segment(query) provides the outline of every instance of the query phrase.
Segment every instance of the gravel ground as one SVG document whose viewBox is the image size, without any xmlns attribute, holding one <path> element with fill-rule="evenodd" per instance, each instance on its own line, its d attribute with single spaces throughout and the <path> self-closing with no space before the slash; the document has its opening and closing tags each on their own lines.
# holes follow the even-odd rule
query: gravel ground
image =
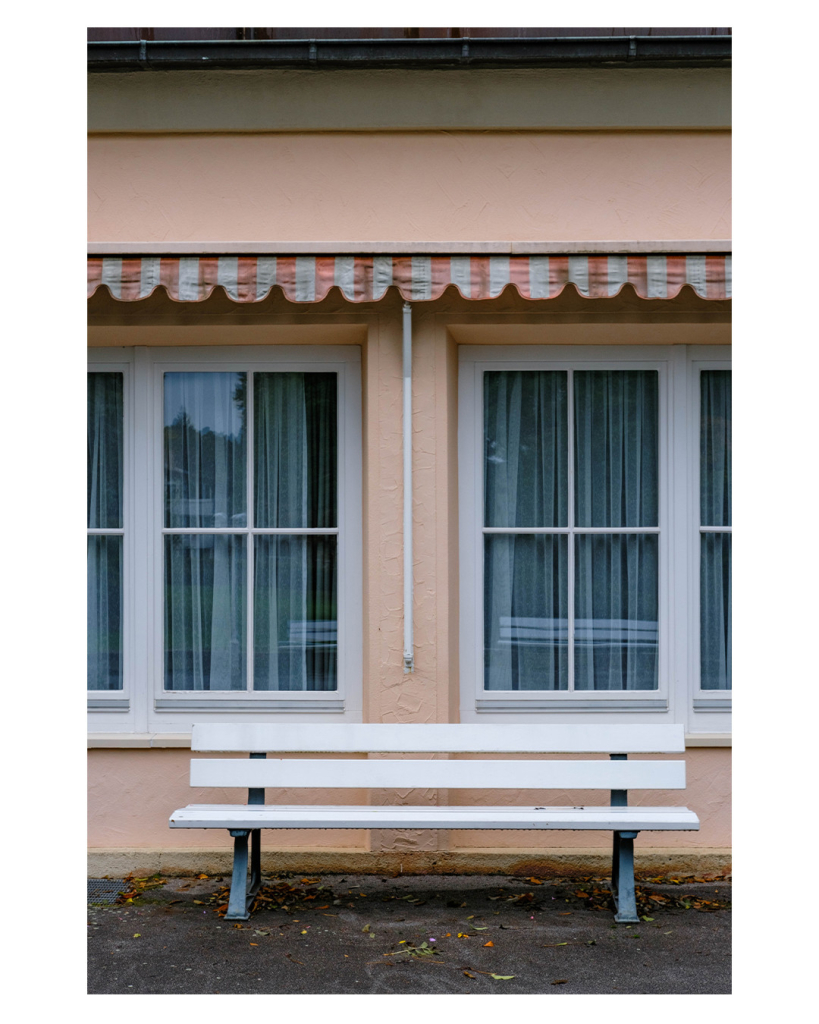
<svg viewBox="0 0 819 1024">
<path fill-rule="evenodd" d="M 641 885 L 653 909 L 639 925 L 617 925 L 601 894 L 605 882 L 552 882 L 494 876 L 405 876 L 397 878 L 330 875 L 302 880 L 297 876 L 264 879 L 273 898 L 241 925 L 223 920 L 219 895 L 230 878 L 171 879 L 138 895 L 131 904 L 88 907 L 90 994 L 490 994 L 726 994 L 731 992 L 730 885 L 723 882 Z"/>
</svg>

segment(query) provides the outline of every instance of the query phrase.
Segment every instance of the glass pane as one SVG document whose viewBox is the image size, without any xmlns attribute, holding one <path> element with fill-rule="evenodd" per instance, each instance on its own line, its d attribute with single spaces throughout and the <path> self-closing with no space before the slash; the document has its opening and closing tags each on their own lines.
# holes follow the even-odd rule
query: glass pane
<svg viewBox="0 0 819 1024">
<path fill-rule="evenodd" d="M 165 535 L 165 690 L 246 690 L 246 558 L 244 537 L 232 535 Z"/>
<path fill-rule="evenodd" d="M 701 428 L 700 432 L 701 502 L 701 526 L 730 526 L 732 522 L 731 493 L 731 370 L 701 372 Z"/>
<path fill-rule="evenodd" d="M 87 374 L 87 522 L 90 529 L 122 528 L 123 523 L 123 374 L 118 372 L 93 372 Z"/>
<path fill-rule="evenodd" d="M 123 537 L 95 535 L 87 537 L 87 676 L 88 690 L 123 690 L 122 596 Z"/>
<path fill-rule="evenodd" d="M 254 686 L 256 690 L 295 691 L 331 691 L 337 689 L 337 543 L 336 537 L 257 535 L 255 539 L 254 580 Z"/>
<path fill-rule="evenodd" d="M 658 374 L 654 371 L 579 371 L 574 373 L 575 478 L 576 525 L 583 527 L 658 526 Z"/>
<path fill-rule="evenodd" d="M 658 688 L 658 535 L 576 535 L 575 597 L 575 688 L 579 690 L 650 690 Z"/>
<path fill-rule="evenodd" d="M 254 504 L 255 526 L 265 528 L 324 528 L 337 526 L 337 375 L 333 373 L 256 373 L 254 379 L 254 477 L 255 493 Z"/>
<path fill-rule="evenodd" d="M 164 379 L 164 455 L 165 525 L 171 527 L 225 527 L 246 525 L 246 373 L 166 373 Z"/>
<path fill-rule="evenodd" d="M 567 373 L 551 371 L 494 371 L 484 373 L 484 491 L 485 525 L 509 527 L 567 526 Z"/>
<path fill-rule="evenodd" d="M 567 537 L 563 535 L 497 535 L 485 535 L 484 590 L 484 682 L 486 690 L 566 690 L 568 685 L 568 592 Z"/>
<path fill-rule="evenodd" d="M 701 689 L 727 690 L 732 688 L 731 675 L 731 535 L 723 533 L 707 533 L 701 535 Z"/>
</svg>

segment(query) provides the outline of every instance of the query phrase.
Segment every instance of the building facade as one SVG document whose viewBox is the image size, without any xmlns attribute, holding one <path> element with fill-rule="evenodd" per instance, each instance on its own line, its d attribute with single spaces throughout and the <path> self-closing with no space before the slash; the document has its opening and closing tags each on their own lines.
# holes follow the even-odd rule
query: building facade
<svg viewBox="0 0 819 1024">
<path fill-rule="evenodd" d="M 190 729 L 200 721 L 680 723 L 686 728 L 687 803 L 701 818 L 700 832 L 639 836 L 637 870 L 719 872 L 729 870 L 731 692 L 730 30 L 588 30 L 581 39 L 553 30 L 520 30 L 500 40 L 489 30 L 362 30 L 333 41 L 333 31 L 229 30 L 242 38 L 214 40 L 214 30 L 182 30 L 178 42 L 154 38 L 161 30 L 98 30 L 89 45 L 88 703 L 90 874 L 227 869 L 231 837 L 168 829 L 168 814 L 188 802 L 231 802 L 236 794 L 189 789 Z M 582 833 L 366 832 L 281 832 L 265 842 L 266 866 L 302 870 L 585 872 L 608 864 L 608 836 Z M 529 792 L 293 792 L 289 802 L 532 802 Z M 592 802 L 589 794 L 553 793 L 533 796 L 557 804 Z M 647 802 L 683 803 L 680 794 L 651 794 Z"/>
</svg>

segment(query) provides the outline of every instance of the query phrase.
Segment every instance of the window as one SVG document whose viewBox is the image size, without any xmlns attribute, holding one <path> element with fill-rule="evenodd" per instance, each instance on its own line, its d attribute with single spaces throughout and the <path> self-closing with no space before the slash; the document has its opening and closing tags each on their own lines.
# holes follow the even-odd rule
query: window
<svg viewBox="0 0 819 1024">
<path fill-rule="evenodd" d="M 731 372 L 726 369 L 700 369 L 700 380 L 700 513 L 699 517 L 700 565 L 700 686 L 703 691 L 731 691 L 731 536 L 732 514 L 731 489 Z"/>
<path fill-rule="evenodd" d="M 114 374 L 91 372 L 89 392 L 89 525 L 97 526 L 89 541 L 89 683 L 104 677 L 110 681 L 97 689 L 121 689 L 130 675 L 133 697 L 126 708 L 134 722 L 142 716 L 146 731 L 186 729 L 200 714 L 218 710 L 226 718 L 258 712 L 356 713 L 360 707 L 361 599 L 360 390 L 358 348 L 326 348 L 139 350 L 134 351 L 134 570 L 129 580 L 122 576 L 123 464 L 123 417 Z M 132 659 L 122 655 L 122 593 L 133 594 L 135 648 Z M 105 493 L 103 522 L 92 521 L 92 487 Z M 96 712 L 114 711 L 113 706 L 100 700 L 88 704 Z"/>
<path fill-rule="evenodd" d="M 125 535 L 124 524 L 124 372 L 100 370 L 87 375 L 87 689 L 94 692 L 123 690 L 123 610 Z"/>
<path fill-rule="evenodd" d="M 689 711 L 716 712 L 731 705 L 707 700 L 707 692 L 730 688 L 730 370 L 701 351 L 677 347 L 460 347 L 459 440 L 461 541 L 461 639 L 462 717 L 554 711 L 601 716 L 635 712 L 685 719 Z M 701 515 L 689 531 L 691 438 L 696 437 Z M 694 661 L 690 638 L 700 632 L 702 648 Z M 698 560 L 696 591 L 686 550 Z M 692 380 L 702 387 L 702 398 L 690 399 Z"/>
</svg>

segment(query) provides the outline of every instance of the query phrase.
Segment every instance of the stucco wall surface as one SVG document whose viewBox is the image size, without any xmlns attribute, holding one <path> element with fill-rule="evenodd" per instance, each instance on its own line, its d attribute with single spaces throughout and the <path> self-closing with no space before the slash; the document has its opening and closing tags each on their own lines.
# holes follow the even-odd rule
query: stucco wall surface
<svg viewBox="0 0 819 1024">
<path fill-rule="evenodd" d="M 526 241 L 666 239 L 722 239 L 730 237 L 730 135 L 726 132 L 648 132 L 315 133 L 94 135 L 89 140 L 88 190 L 89 242 L 266 241 Z"/>
</svg>

